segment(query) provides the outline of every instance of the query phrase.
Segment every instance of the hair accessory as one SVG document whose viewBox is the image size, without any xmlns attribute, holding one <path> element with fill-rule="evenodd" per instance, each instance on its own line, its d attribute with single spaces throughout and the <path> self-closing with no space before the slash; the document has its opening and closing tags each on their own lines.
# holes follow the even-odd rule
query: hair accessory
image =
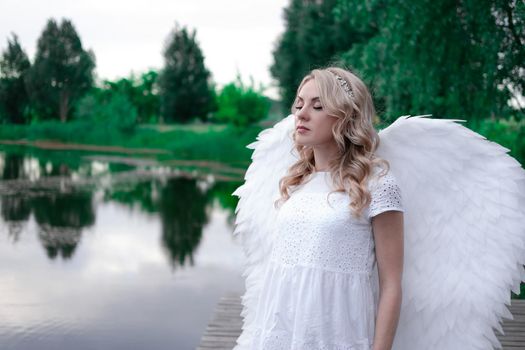
<svg viewBox="0 0 525 350">
<path fill-rule="evenodd" d="M 349 96 L 350 96 L 353 100 L 355 96 L 353 91 L 348 82 L 339 75 L 331 71 L 328 72 L 332 73 L 335 76 L 341 86 Z"/>
</svg>

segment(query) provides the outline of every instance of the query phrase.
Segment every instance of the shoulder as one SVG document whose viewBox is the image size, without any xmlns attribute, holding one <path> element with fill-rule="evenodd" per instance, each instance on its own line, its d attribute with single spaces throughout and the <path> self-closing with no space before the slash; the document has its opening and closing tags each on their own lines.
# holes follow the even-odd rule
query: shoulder
<svg viewBox="0 0 525 350">
<path fill-rule="evenodd" d="M 397 179 L 393 173 L 388 169 L 384 169 L 377 166 L 373 168 L 368 184 L 369 191 L 373 191 L 379 188 L 384 187 L 393 186 L 397 186 Z"/>
<path fill-rule="evenodd" d="M 371 202 L 369 208 L 369 218 L 379 214 L 385 211 L 393 210 L 398 211 L 404 211 L 403 207 L 401 190 L 394 174 L 390 171 L 375 171 L 369 183 L 369 187 L 371 196 Z"/>
</svg>

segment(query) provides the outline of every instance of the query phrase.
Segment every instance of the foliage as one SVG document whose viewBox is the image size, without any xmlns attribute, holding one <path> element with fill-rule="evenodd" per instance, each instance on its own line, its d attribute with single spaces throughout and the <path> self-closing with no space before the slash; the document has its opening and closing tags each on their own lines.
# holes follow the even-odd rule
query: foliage
<svg viewBox="0 0 525 350">
<path fill-rule="evenodd" d="M 262 120 L 268 116 L 270 105 L 269 99 L 262 94 L 262 87 L 256 91 L 252 78 L 250 86 L 245 86 L 242 81 L 240 75 L 238 75 L 236 81 L 228 84 L 223 87 L 217 99 L 218 103 L 218 110 L 214 115 L 214 119 L 220 122 L 224 122 L 229 123 L 238 127 L 242 127 Z"/>
<path fill-rule="evenodd" d="M 523 68 L 525 35 L 523 12 L 523 3 L 503 1 L 473 1 L 459 2 L 448 0 L 432 1 L 428 0 L 398 1 L 371 0 L 365 2 L 354 0 L 340 0 L 334 15 L 349 17 L 353 27 L 363 33 L 363 40 L 350 47 L 342 57 L 343 62 L 354 67 L 371 81 L 373 90 L 377 93 L 389 120 L 394 120 L 398 115 L 430 113 L 435 117 L 468 119 L 469 125 L 476 126 L 482 119 L 494 116 L 507 116 L 512 113 L 506 102 L 513 97 L 509 84 L 517 91 L 523 93 L 525 72 Z"/>
<path fill-rule="evenodd" d="M 127 133 L 133 131 L 137 123 L 137 110 L 126 94 L 116 90 L 116 91 L 93 88 L 91 92 L 83 97 L 79 102 L 77 106 L 77 118 L 81 120 L 90 122 L 94 128 L 103 129 L 111 129 L 115 128 L 122 132 Z"/>
<path fill-rule="evenodd" d="M 55 119 L 59 117 L 62 122 L 67 121 L 71 114 L 71 110 L 77 100 L 85 94 L 91 87 L 93 83 L 93 72 L 95 65 L 94 54 L 90 51 L 85 51 L 82 46 L 81 41 L 71 21 L 63 19 L 59 27 L 55 19 L 50 19 L 38 40 L 37 50 L 35 60 L 28 74 L 27 83 L 32 105 L 40 119 Z"/>
<path fill-rule="evenodd" d="M 213 160 L 230 163 L 240 167 L 246 167 L 252 151 L 245 146 L 254 141 L 257 134 L 261 131 L 261 127 L 254 125 L 243 129 L 239 129 L 229 125 L 209 125 L 207 130 L 203 130 L 203 125 L 194 128 L 189 125 L 175 125 L 168 131 L 161 131 L 150 128 L 138 128 L 132 133 L 124 133 L 118 128 L 93 126 L 91 121 L 85 120 L 72 120 L 67 123 L 62 123 L 58 121 L 43 121 L 30 125 L 25 126 L 8 124 L 0 128 L 0 139 L 53 140 L 69 143 L 103 146 L 116 146 L 133 149 L 138 148 L 156 149 L 168 151 L 161 157 L 185 159 Z M 66 144 L 63 149 L 68 149 Z"/>
<path fill-rule="evenodd" d="M 520 285 L 520 294 L 516 294 L 512 292 L 511 293 L 511 297 L 514 299 L 525 299 L 525 283 L 522 282 Z"/>
<path fill-rule="evenodd" d="M 510 151 L 510 155 L 517 159 L 523 166 L 525 163 L 525 119 L 519 120 L 512 115 L 510 118 L 506 119 L 501 118 L 499 119 L 494 118 L 482 120 L 479 126 L 475 131 L 486 137 L 486 138 L 499 144 L 509 149 Z"/>
<path fill-rule="evenodd" d="M 209 112 L 214 109 L 214 102 L 209 81 L 210 73 L 204 64 L 204 57 L 195 38 L 196 34 L 195 29 L 190 34 L 185 27 L 181 28 L 177 25 L 168 38 L 164 53 L 164 67 L 159 76 L 159 84 L 161 104 L 161 114 L 165 122 L 187 122 L 195 118 L 206 120 Z"/>
<path fill-rule="evenodd" d="M 196 133 L 186 132 L 179 132 L 173 135 L 170 141 L 165 147 L 184 159 L 202 159 L 228 161 L 249 160 L 252 151 L 245 146 L 253 141 L 257 134 L 261 131 L 260 127 L 254 126 L 243 129 L 239 129 L 231 125 L 219 132 Z"/>
<path fill-rule="evenodd" d="M 361 1 L 357 0 L 311 1 L 292 0 L 285 11 L 286 30 L 278 42 L 271 71 L 278 81 L 285 108 L 292 102 L 300 79 L 308 70 L 319 65 L 336 64 L 350 67 L 363 77 L 375 96 L 378 110 L 384 113 L 386 121 L 393 121 L 398 115 L 431 113 L 435 117 L 468 119 L 469 126 L 475 127 L 482 119 L 499 116 L 508 117 L 516 113 L 522 119 L 525 108 L 519 98 L 525 91 L 525 1 L 487 1 L 419 0 L 413 1 L 373 0 Z M 518 108 L 518 113 L 507 104 L 511 99 Z"/>
<path fill-rule="evenodd" d="M 137 77 L 132 74 L 129 78 L 122 78 L 116 81 L 109 81 L 107 80 L 103 82 L 103 89 L 121 94 L 127 97 L 128 100 L 135 106 L 137 114 L 137 123 L 153 122 L 157 121 L 160 113 L 160 99 L 158 93 L 157 81 L 158 79 L 158 72 L 154 70 L 150 70 Z"/>
<path fill-rule="evenodd" d="M 115 81 L 104 80 L 101 87 L 95 87 L 78 102 L 76 106 L 77 112 L 77 119 L 88 121 L 96 123 L 95 127 L 108 128 L 116 128 L 125 133 L 131 132 L 139 122 L 153 122 L 157 121 L 159 109 L 159 97 L 156 89 L 157 71 L 151 70 L 137 77 L 132 74 L 129 78 L 122 78 Z"/>
<path fill-rule="evenodd" d="M 18 41 L 18 37 L 13 32 L 11 40 L 8 39 L 8 46 L 0 58 L 0 123 L 5 122 L 18 124 L 22 124 L 27 121 L 28 113 L 28 104 L 29 100 L 24 80 L 30 67 L 30 62 L 27 55 L 23 50 Z"/>
<path fill-rule="evenodd" d="M 355 41 L 360 40 L 362 34 L 354 29 L 347 17 L 336 18 L 333 13 L 338 1 L 336 0 L 314 1 L 291 0 L 290 5 L 284 11 L 285 31 L 279 39 L 273 53 L 273 63 L 270 70 L 273 77 L 277 80 L 283 104 L 283 112 L 287 113 L 295 97 L 296 89 L 304 75 L 314 68 L 326 65 L 330 61 L 337 61 L 340 54 L 349 49 Z"/>
</svg>

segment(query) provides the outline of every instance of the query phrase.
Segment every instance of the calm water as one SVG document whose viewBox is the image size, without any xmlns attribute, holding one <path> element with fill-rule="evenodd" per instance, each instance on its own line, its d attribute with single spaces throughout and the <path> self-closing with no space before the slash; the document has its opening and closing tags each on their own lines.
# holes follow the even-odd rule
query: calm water
<svg viewBox="0 0 525 350">
<path fill-rule="evenodd" d="M 230 194 L 239 184 L 243 174 L 211 173 L 179 170 L 122 158 L 89 156 L 83 153 L 21 151 L 3 148 L 0 152 L 0 208 L 0 349 L 30 350 L 37 349 L 195 349 L 221 295 L 232 293 L 241 294 L 244 287 L 241 275 L 243 260 L 241 247 L 231 237 L 235 199 Z"/>
</svg>

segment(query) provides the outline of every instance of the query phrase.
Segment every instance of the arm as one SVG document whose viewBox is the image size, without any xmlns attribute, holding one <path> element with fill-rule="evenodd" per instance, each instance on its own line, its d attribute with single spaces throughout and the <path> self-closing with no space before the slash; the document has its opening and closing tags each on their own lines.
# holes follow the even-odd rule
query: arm
<svg viewBox="0 0 525 350">
<path fill-rule="evenodd" d="M 386 211 L 372 218 L 372 225 L 374 237 L 379 278 L 379 300 L 373 346 L 373 350 L 390 350 L 392 346 L 399 318 L 402 296 L 401 284 L 403 265 L 403 212 L 397 211 Z"/>
</svg>

